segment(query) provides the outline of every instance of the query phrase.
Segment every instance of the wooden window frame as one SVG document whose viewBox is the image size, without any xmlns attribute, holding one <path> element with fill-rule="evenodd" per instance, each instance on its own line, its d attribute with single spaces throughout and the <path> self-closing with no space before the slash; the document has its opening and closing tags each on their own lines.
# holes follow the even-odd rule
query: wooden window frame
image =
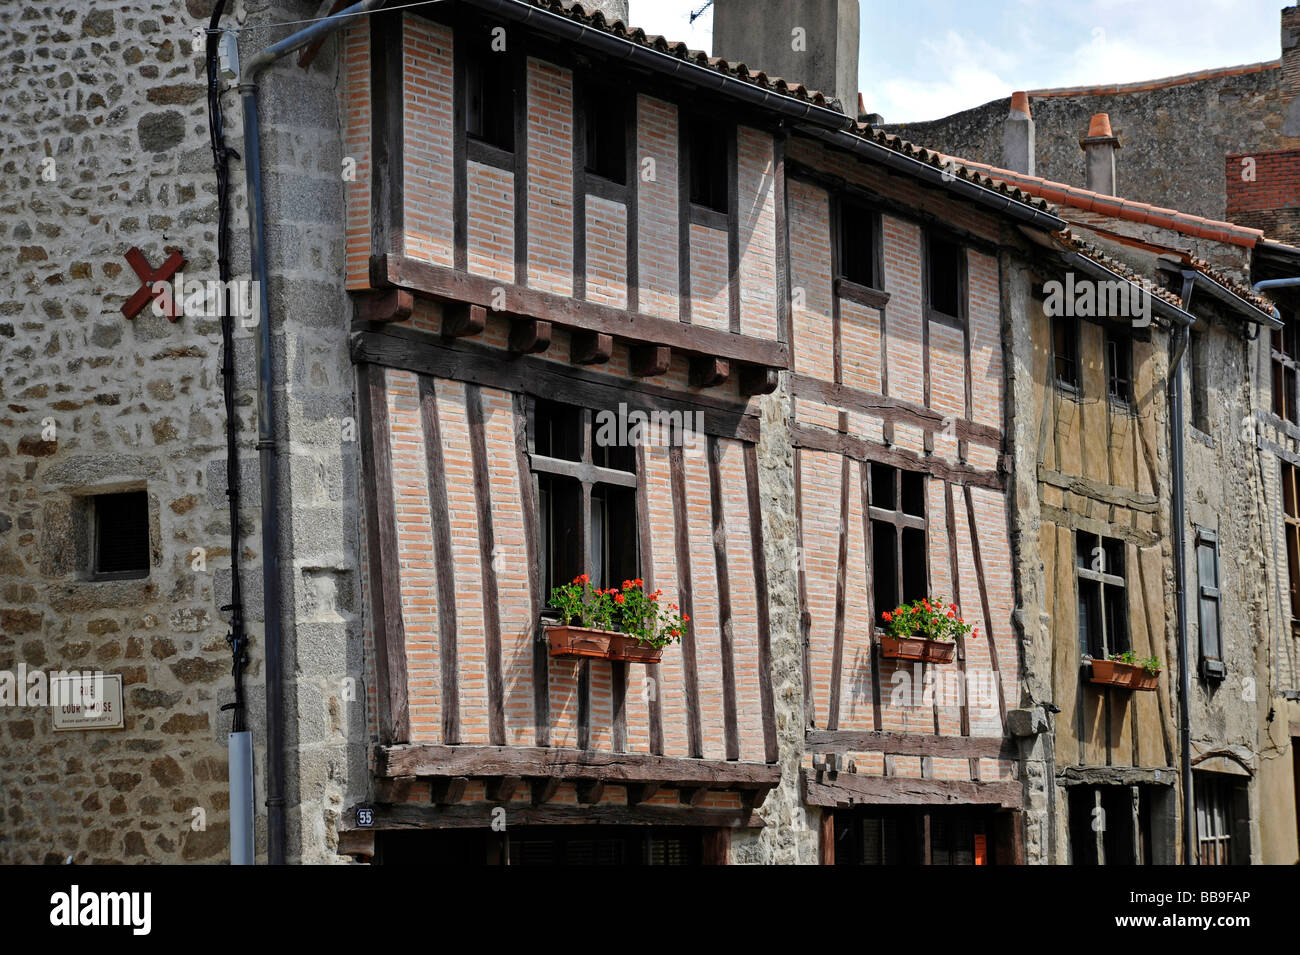
<svg viewBox="0 0 1300 955">
<path fill-rule="evenodd" d="M 1132 334 L 1126 329 L 1110 326 L 1104 328 L 1103 341 L 1105 369 L 1107 385 L 1107 397 L 1112 406 L 1129 413 L 1134 412 L 1134 359 Z M 1120 348 L 1124 352 L 1127 362 L 1127 377 L 1121 377 L 1115 354 Z"/>
<path fill-rule="evenodd" d="M 628 202 L 628 192 L 636 165 L 628 160 L 635 151 L 632 137 L 636 92 L 630 88 L 594 74 L 575 77 L 575 127 L 581 138 L 581 173 L 588 191 L 604 198 L 623 203 Z M 611 178 L 591 168 L 591 145 L 589 139 L 593 129 L 592 118 L 598 114 L 604 119 L 607 111 L 613 113 L 609 121 L 620 129 L 623 139 L 623 153 L 619 174 L 623 181 Z M 616 109 L 609 111 L 598 109 L 603 100 L 606 106 L 612 102 Z"/>
<path fill-rule="evenodd" d="M 923 552 L 928 554 L 929 541 L 926 490 L 925 484 L 928 476 L 925 472 L 912 471 L 889 464 L 867 461 L 868 473 L 869 496 L 868 517 L 872 531 L 872 548 L 876 539 L 875 524 L 888 524 L 894 527 L 895 594 L 896 600 L 895 606 L 908 601 L 904 577 L 905 560 L 903 550 L 904 530 L 919 530 L 922 535 L 921 547 Z M 894 508 L 884 508 L 876 505 L 874 468 L 887 468 L 893 471 Z M 921 482 L 921 516 L 909 514 L 903 511 L 902 496 L 904 474 L 917 475 Z M 926 573 L 925 592 L 929 591 L 929 559 L 924 561 Z M 876 616 L 894 607 L 876 606 Z M 872 595 L 873 606 L 880 603 L 874 591 Z M 874 553 L 872 559 L 874 568 Z"/>
<path fill-rule="evenodd" d="M 1197 573 L 1198 599 L 1198 632 L 1201 662 L 1200 669 L 1203 678 L 1209 680 L 1221 680 L 1227 675 L 1222 645 L 1222 598 L 1219 586 L 1219 550 L 1217 534 L 1213 529 L 1197 527 L 1195 539 L 1195 554 Z M 1200 552 L 1202 547 L 1209 547 L 1213 555 L 1213 580 L 1207 583 L 1201 576 Z M 1215 633 L 1207 640 L 1205 608 L 1208 601 L 1215 605 Z"/>
<path fill-rule="evenodd" d="M 526 89 L 519 89 L 521 78 L 526 84 L 526 73 L 520 70 L 520 55 L 511 42 L 505 50 L 490 54 L 501 58 L 504 68 L 492 71 L 492 75 L 498 77 L 508 76 L 513 85 L 508 120 L 501 121 L 508 130 L 512 144 L 508 148 L 471 130 L 470 87 L 472 75 L 485 63 L 485 53 L 471 45 L 471 39 L 488 39 L 492 26 L 505 24 L 478 25 L 466 18 L 459 18 L 456 23 L 453 42 L 454 99 L 457 100 L 467 160 L 505 170 L 514 171 L 519 150 L 519 125 L 517 118 L 521 109 L 521 100 L 526 98 Z M 481 37 L 471 37 L 476 31 L 481 33 Z"/>
<path fill-rule="evenodd" d="M 1057 391 L 1075 398 L 1082 397 L 1081 354 L 1081 323 L 1079 317 L 1059 315 L 1049 317 L 1049 331 L 1052 365 L 1052 377 Z M 1058 353 L 1057 344 L 1057 327 L 1064 327 L 1073 353 L 1063 356 Z M 1072 370 L 1072 379 L 1062 378 L 1060 366 L 1061 361 L 1068 362 Z"/>
<path fill-rule="evenodd" d="M 679 106 L 679 174 L 683 179 L 682 195 L 692 224 L 697 224 L 724 231 L 730 230 L 733 224 L 731 213 L 737 188 L 737 128 L 734 122 L 719 122 L 716 116 L 695 112 Z M 697 123 L 713 127 L 722 141 L 724 170 L 722 208 L 695 201 L 695 166 L 694 157 L 697 146 L 694 127 Z"/>
<path fill-rule="evenodd" d="M 87 562 L 86 579 L 93 581 L 110 581 L 147 579 L 151 573 L 150 509 L 147 491 L 143 488 L 130 488 L 123 490 L 106 491 L 91 495 L 88 500 L 87 545 Z M 101 553 L 102 535 L 100 507 L 107 498 L 138 494 L 144 495 L 144 524 L 145 562 L 144 567 L 113 571 L 101 570 Z"/>
<path fill-rule="evenodd" d="M 592 537 L 595 505 L 593 498 L 598 486 L 630 489 L 637 494 L 641 494 L 641 476 L 638 470 L 629 471 L 605 467 L 595 463 L 594 414 L 592 409 L 567 402 L 551 402 L 577 411 L 580 433 L 580 459 L 576 460 L 548 456 L 537 452 L 537 399 L 529 396 L 527 402 L 528 461 L 533 480 L 539 485 L 542 476 L 576 481 L 580 488 L 578 514 L 580 551 L 578 561 L 583 573 L 591 575 L 594 586 L 618 586 L 618 581 L 600 581 L 602 568 L 595 567 L 593 561 L 596 550 Z M 632 523 L 632 539 L 636 550 L 635 562 L 638 578 L 644 556 L 640 551 L 639 518 L 635 508 L 626 516 Z M 536 521 L 540 531 L 539 542 L 546 548 L 545 513 L 538 488 Z M 552 556 L 549 552 L 539 556 L 549 566 Z M 543 616 L 547 615 L 549 608 L 544 605 Z M 543 589 L 548 587 L 548 581 L 542 580 Z"/>
<path fill-rule="evenodd" d="M 922 285 L 924 310 L 927 320 L 946 324 L 963 330 L 967 330 L 969 317 L 969 250 L 966 243 L 953 234 L 927 227 L 923 232 L 922 247 L 923 251 L 922 274 Z M 937 241 L 953 246 L 958 250 L 956 285 L 957 310 L 958 314 L 954 315 L 936 309 L 933 303 L 933 268 L 934 264 L 933 245 Z"/>
<path fill-rule="evenodd" d="M 1300 635 L 1300 468 L 1283 461 L 1279 461 L 1283 506 L 1284 535 L 1287 554 L 1287 567 L 1290 585 L 1291 627 L 1293 636 Z"/>
<path fill-rule="evenodd" d="M 1300 424 L 1300 317 L 1286 311 L 1283 315 L 1285 328 L 1273 331 L 1270 341 L 1272 396 L 1271 410 L 1279 418 L 1293 424 Z M 1294 340 L 1288 345 L 1287 341 L 1289 332 Z"/>
<path fill-rule="evenodd" d="M 1080 630 L 1079 641 L 1081 655 L 1089 656 L 1093 659 L 1107 659 L 1111 653 L 1120 653 L 1131 649 L 1131 631 L 1127 601 L 1128 594 L 1126 576 L 1126 566 L 1121 566 L 1119 574 L 1109 572 L 1110 568 L 1094 571 L 1090 565 L 1081 565 L 1079 560 L 1080 546 L 1086 539 L 1091 539 L 1102 551 L 1104 568 L 1108 543 L 1122 555 L 1121 564 L 1125 564 L 1126 550 L 1123 540 L 1085 531 L 1075 530 L 1076 611 L 1082 600 L 1084 582 L 1096 586 L 1098 618 L 1100 629 L 1100 657 L 1094 655 L 1091 626 L 1087 634 Z M 1124 622 L 1123 647 L 1112 646 L 1108 630 L 1107 605 L 1108 587 L 1117 588 L 1123 592 L 1122 610 Z M 1090 554 L 1096 548 L 1090 548 Z"/>
<path fill-rule="evenodd" d="M 882 216 L 878 209 L 856 197 L 842 191 L 832 195 L 833 210 L 832 221 L 834 230 L 833 243 L 835 263 L 835 290 L 841 297 L 877 308 L 882 307 L 889 300 L 883 289 L 883 233 Z M 859 280 L 861 276 L 851 277 L 846 267 L 845 224 L 851 211 L 868 218 L 871 243 L 870 281 L 865 283 Z"/>
</svg>

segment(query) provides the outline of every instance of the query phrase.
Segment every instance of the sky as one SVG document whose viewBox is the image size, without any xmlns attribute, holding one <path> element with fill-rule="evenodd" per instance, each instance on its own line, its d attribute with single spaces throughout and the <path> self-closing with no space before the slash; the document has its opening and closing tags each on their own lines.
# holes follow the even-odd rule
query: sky
<svg viewBox="0 0 1300 955">
<path fill-rule="evenodd" d="M 1130 82 L 1278 58 L 1280 54 L 1279 28 L 1282 0 L 976 0 L 861 0 L 859 84 L 868 111 L 880 113 L 886 122 L 921 121 L 940 117 L 1007 96 L 1014 90 Z M 689 14 L 705 5 L 706 0 L 630 0 L 630 20 L 635 26 L 711 51 L 711 9 L 690 25 Z"/>
</svg>

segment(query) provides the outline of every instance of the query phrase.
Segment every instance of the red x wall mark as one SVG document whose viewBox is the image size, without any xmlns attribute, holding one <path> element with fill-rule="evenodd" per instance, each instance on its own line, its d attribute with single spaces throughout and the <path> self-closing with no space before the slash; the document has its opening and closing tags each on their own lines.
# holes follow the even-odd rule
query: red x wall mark
<svg viewBox="0 0 1300 955">
<path fill-rule="evenodd" d="M 167 281 L 185 264 L 186 260 L 180 251 L 174 251 L 157 270 L 152 269 L 138 248 L 133 246 L 124 256 L 142 283 L 141 287 L 122 305 L 121 310 L 125 317 L 134 318 L 150 301 L 164 293 L 154 290 L 154 283 Z M 171 322 L 176 320 L 173 294 L 166 298 L 164 308 L 165 313 Z"/>
</svg>

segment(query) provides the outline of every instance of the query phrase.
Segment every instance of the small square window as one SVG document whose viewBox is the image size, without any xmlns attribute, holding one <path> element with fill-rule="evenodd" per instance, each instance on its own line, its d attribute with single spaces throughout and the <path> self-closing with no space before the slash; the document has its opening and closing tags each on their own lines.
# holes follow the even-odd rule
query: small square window
<svg viewBox="0 0 1300 955">
<path fill-rule="evenodd" d="M 930 235 L 927 245 L 927 275 L 930 309 L 955 318 L 963 318 L 960 293 L 964 258 L 964 250 L 954 242 Z"/>
<path fill-rule="evenodd" d="M 149 576 L 150 551 L 149 540 L 149 514 L 147 492 L 141 491 L 96 495 L 93 499 L 93 537 L 91 575 L 97 578 L 136 578 Z"/>
</svg>

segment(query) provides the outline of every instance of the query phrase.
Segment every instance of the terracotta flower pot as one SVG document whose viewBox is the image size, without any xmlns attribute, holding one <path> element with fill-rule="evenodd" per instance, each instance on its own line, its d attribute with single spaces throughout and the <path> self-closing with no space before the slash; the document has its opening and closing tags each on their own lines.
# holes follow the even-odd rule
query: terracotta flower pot
<svg viewBox="0 0 1300 955">
<path fill-rule="evenodd" d="M 955 641 L 925 640 L 924 662 L 939 664 L 951 663 L 955 655 Z"/>
<path fill-rule="evenodd" d="M 1146 691 L 1155 690 L 1158 683 L 1159 670 L 1154 674 L 1148 673 L 1143 666 L 1114 660 L 1093 660 L 1091 664 L 1091 673 L 1090 682 L 1101 685 L 1108 685 L 1123 689 Z"/>
<path fill-rule="evenodd" d="M 880 633 L 881 655 L 886 658 L 921 661 L 925 660 L 926 645 L 929 641 L 916 637 L 907 637 L 900 639 L 886 633 Z"/>
<path fill-rule="evenodd" d="M 609 659 L 635 663 L 651 664 L 660 662 L 662 657 L 662 649 L 641 643 L 637 638 L 624 633 L 614 633 L 611 638 L 610 644 Z"/>
<path fill-rule="evenodd" d="M 615 632 L 588 628 L 563 625 L 546 628 L 550 655 L 557 657 L 571 657 L 605 659 L 609 658 L 611 644 L 614 638 L 626 636 Z"/>
</svg>

